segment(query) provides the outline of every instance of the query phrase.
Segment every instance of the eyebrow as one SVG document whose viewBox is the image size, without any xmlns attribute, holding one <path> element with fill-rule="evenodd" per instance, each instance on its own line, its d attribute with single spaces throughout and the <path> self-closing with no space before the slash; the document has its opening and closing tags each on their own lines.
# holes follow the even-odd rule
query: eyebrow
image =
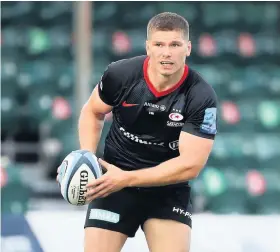
<svg viewBox="0 0 280 252">
<path fill-rule="evenodd" d="M 182 44 L 182 42 L 180 41 L 175 40 L 170 42 L 171 44 L 174 43 Z M 155 43 L 164 43 L 166 42 L 157 41 L 152 42 Z"/>
</svg>

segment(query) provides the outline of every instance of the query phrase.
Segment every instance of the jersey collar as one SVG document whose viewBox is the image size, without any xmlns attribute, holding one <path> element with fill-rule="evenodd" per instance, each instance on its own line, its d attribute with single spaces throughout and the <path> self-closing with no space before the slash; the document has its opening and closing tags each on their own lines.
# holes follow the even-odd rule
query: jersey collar
<svg viewBox="0 0 280 252">
<path fill-rule="evenodd" d="M 143 65 L 144 78 L 150 90 L 154 95 L 154 96 L 158 98 L 159 97 L 164 96 L 168 94 L 169 94 L 174 91 L 181 86 L 184 82 L 188 75 L 189 69 L 187 65 L 185 65 L 185 68 L 184 73 L 182 77 L 177 84 L 170 88 L 164 91 L 158 92 L 160 91 L 157 91 L 151 82 L 148 76 L 148 67 L 149 57 L 146 57 L 146 58 Z"/>
</svg>

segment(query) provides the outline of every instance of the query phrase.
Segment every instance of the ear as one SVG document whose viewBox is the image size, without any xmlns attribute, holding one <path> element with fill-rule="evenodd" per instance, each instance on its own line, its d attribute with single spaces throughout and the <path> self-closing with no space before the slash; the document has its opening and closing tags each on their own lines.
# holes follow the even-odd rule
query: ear
<svg viewBox="0 0 280 252">
<path fill-rule="evenodd" d="M 188 41 L 187 44 L 187 52 L 186 56 L 189 57 L 191 53 L 192 46 L 191 41 Z"/>
<path fill-rule="evenodd" d="M 150 47 L 149 42 L 150 41 L 146 40 L 146 52 L 149 57 L 150 55 Z"/>
</svg>

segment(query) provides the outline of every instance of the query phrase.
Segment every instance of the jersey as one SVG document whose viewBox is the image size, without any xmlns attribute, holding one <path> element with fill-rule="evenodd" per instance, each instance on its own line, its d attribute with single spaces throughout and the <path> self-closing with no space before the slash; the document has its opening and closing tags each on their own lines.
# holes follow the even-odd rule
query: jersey
<svg viewBox="0 0 280 252">
<path fill-rule="evenodd" d="M 112 111 L 113 119 L 111 127 L 105 140 L 104 157 L 106 161 L 115 165 L 124 170 L 132 170 L 152 167 L 179 155 L 179 136 L 182 131 L 201 137 L 213 140 L 217 132 L 216 122 L 217 120 L 217 97 L 212 87 L 195 71 L 186 64 L 182 78 L 174 87 L 162 92 L 158 92 L 150 81 L 147 72 L 149 57 L 145 55 L 137 57 L 126 59 L 111 63 L 105 71 L 98 85 L 99 96 L 103 102 L 113 107 Z"/>
</svg>

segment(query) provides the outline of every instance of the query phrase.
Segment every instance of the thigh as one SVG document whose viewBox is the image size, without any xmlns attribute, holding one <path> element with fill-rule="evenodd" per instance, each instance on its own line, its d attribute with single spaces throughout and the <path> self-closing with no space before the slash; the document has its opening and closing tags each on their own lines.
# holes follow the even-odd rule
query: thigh
<svg viewBox="0 0 280 252">
<path fill-rule="evenodd" d="M 155 219 L 151 218 L 146 221 L 143 228 L 146 238 L 150 252 L 189 252 L 190 246 L 191 232 L 191 228 L 187 225 L 173 220 L 161 219 Z"/>
<path fill-rule="evenodd" d="M 192 207 L 190 197 L 190 187 L 185 186 L 185 187 L 157 190 L 154 191 L 147 195 L 146 214 L 144 222 L 143 220 L 142 228 L 146 235 L 148 243 L 152 251 L 172 251 L 185 252 L 189 251 L 190 241 L 190 237 L 192 222 Z"/>
<path fill-rule="evenodd" d="M 127 238 L 127 235 L 118 232 L 92 227 L 87 227 L 86 229 L 85 227 L 84 246 L 84 252 L 120 252 Z"/>
<path fill-rule="evenodd" d="M 91 202 L 88 207 L 85 224 L 85 228 L 92 227 L 101 229 L 106 230 L 117 232 L 125 235 L 132 238 L 135 234 L 141 222 L 138 217 L 138 209 L 139 209 L 137 197 L 133 191 L 126 189 L 122 190 L 114 193 L 104 198 L 97 199 Z M 97 231 L 93 233 L 98 236 Z"/>
</svg>

